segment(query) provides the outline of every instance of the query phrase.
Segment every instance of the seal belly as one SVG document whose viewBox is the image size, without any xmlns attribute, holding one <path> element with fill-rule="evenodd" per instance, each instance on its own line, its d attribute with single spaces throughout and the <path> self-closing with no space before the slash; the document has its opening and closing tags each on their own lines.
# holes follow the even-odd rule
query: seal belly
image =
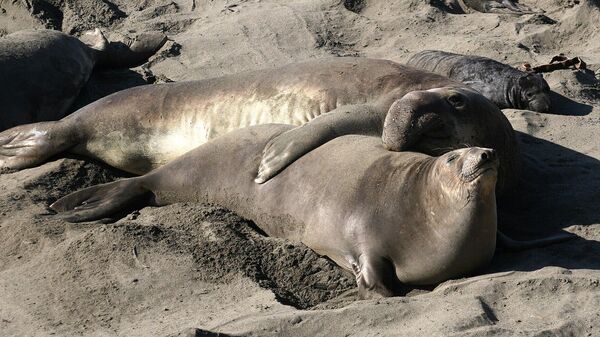
<svg viewBox="0 0 600 337">
<path fill-rule="evenodd" d="M 202 97 L 191 92 L 186 94 L 170 94 L 174 89 L 164 90 L 150 89 L 144 94 L 150 102 L 135 108 L 145 114 L 131 114 L 136 117 L 122 122 L 122 127 L 109 127 L 98 124 L 108 122 L 104 119 L 92 128 L 112 131 L 105 133 L 97 132 L 85 144 L 81 144 L 74 152 L 95 157 L 110 165 L 132 173 L 141 174 L 161 166 L 211 139 L 237 129 L 260 124 L 277 123 L 296 125 L 301 125 L 321 114 L 334 109 L 337 104 L 335 96 L 323 90 L 297 87 L 280 89 L 278 93 L 269 97 L 263 97 L 256 93 L 243 94 L 237 93 L 233 94 L 215 93 Z M 119 109 L 130 110 L 131 106 L 124 106 Z M 111 107 L 112 111 L 120 107 Z"/>
</svg>

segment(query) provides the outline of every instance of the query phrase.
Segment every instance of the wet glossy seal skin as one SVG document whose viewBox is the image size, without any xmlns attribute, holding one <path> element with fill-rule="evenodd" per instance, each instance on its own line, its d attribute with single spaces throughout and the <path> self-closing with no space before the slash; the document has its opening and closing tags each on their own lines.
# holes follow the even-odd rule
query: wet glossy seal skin
<svg viewBox="0 0 600 337">
<path fill-rule="evenodd" d="M 477 90 L 497 105 L 501 109 L 508 108 L 525 109 L 540 112 L 548 112 L 552 111 L 549 86 L 541 74 L 527 73 L 489 58 L 477 56 L 457 54 L 435 50 L 427 50 L 415 54 L 406 63 L 417 68 L 440 74 L 464 83 Z"/>
<path fill-rule="evenodd" d="M 361 294 L 365 297 L 376 295 L 390 296 L 399 294 L 402 284 L 428 285 L 464 275 L 487 264 L 494 254 L 497 229 L 495 191 L 498 162 L 494 150 L 481 148 L 468 148 L 452 151 L 438 158 L 414 152 L 391 152 L 383 147 L 379 137 L 352 135 L 337 138 L 310 152 L 265 184 L 254 183 L 263 148 L 268 141 L 292 127 L 272 124 L 238 130 L 210 141 L 162 167 L 143 176 L 91 187 L 66 196 L 51 205 L 65 220 L 77 222 L 108 217 L 141 201 L 156 205 L 163 205 L 178 202 L 206 202 L 220 204 L 255 222 L 268 235 L 300 241 L 320 254 L 328 256 L 343 268 L 354 272 Z"/>
<path fill-rule="evenodd" d="M 516 145 L 511 125 L 499 109 L 475 91 L 446 77 L 385 60 L 357 58 L 329 58 L 292 64 L 278 68 L 243 73 L 207 80 L 144 86 L 128 89 L 103 98 L 79 110 L 60 121 L 25 125 L 0 133 L 0 167 L 18 169 L 33 166 L 60 152 L 71 152 L 101 160 L 114 167 L 137 174 L 143 174 L 168 162 L 212 138 L 238 128 L 272 122 L 301 125 L 311 121 L 310 127 L 302 128 L 293 147 L 288 147 L 288 138 L 297 132 L 287 133 L 268 150 L 259 176 L 264 182 L 300 156 L 333 137 L 348 133 L 381 135 L 387 112 L 393 112 L 389 123 L 400 138 L 387 137 L 386 145 L 393 150 L 417 149 L 432 154 L 443 153 L 458 147 L 481 146 L 497 149 L 502 165 L 501 181 L 510 181 L 503 176 L 514 176 Z M 424 92 L 406 95 L 416 90 Z"/>
<path fill-rule="evenodd" d="M 117 42 L 110 43 L 105 39 L 99 29 L 85 33 L 79 39 L 55 30 L 30 30 L 18 31 L 0 38 L 0 131 L 19 125 L 40 121 L 56 120 L 63 118 L 96 66 L 111 67 L 128 67 L 142 63 L 165 43 L 165 36 L 161 34 L 153 35 L 147 34 L 129 46 Z"/>
</svg>

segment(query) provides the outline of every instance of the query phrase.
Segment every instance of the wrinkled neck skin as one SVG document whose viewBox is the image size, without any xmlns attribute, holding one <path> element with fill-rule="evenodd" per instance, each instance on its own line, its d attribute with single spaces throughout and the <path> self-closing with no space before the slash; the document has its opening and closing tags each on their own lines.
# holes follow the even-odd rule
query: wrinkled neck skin
<svg viewBox="0 0 600 337">
<path fill-rule="evenodd" d="M 520 89 L 518 82 L 518 78 L 512 77 L 508 79 L 508 80 L 504 89 L 505 95 L 505 99 L 508 105 L 504 107 L 500 107 L 501 109 L 508 108 L 524 109 L 528 109 L 527 104 L 524 104 L 521 98 L 521 94 Z"/>
<path fill-rule="evenodd" d="M 486 265 L 490 262 L 495 250 L 497 223 L 496 218 L 495 179 L 480 179 L 471 184 L 456 177 L 452 179 L 445 174 L 440 174 L 436 167 L 440 162 L 432 161 L 424 164 L 423 173 L 417 176 L 415 183 L 424 188 L 418 195 L 420 199 L 416 201 L 422 207 L 421 214 L 427 218 L 418 225 L 429 227 L 419 229 L 424 233 L 429 232 L 430 239 L 416 247 L 396 253 L 392 260 L 401 261 L 406 258 L 423 260 L 411 270 L 404 265 L 395 263 L 397 276 L 401 281 L 419 285 L 437 284 L 451 278 L 460 277 Z"/>
</svg>

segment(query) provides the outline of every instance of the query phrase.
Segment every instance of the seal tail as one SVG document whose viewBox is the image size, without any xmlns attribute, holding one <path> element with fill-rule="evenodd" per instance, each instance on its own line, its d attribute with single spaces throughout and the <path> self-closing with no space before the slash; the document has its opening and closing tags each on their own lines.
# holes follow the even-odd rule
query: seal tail
<svg viewBox="0 0 600 337">
<path fill-rule="evenodd" d="M 80 222 L 97 220 L 110 217 L 119 212 L 130 209 L 134 206 L 149 199 L 151 192 L 142 186 L 142 180 L 138 177 L 136 177 L 94 186 L 72 193 L 61 198 L 52 204 L 50 208 L 59 213 L 59 217 L 69 222 Z"/>
<path fill-rule="evenodd" d="M 500 231 L 497 231 L 497 240 L 498 246 L 506 250 L 515 252 L 534 248 L 538 248 L 547 246 L 559 243 L 573 239 L 579 236 L 566 232 L 553 235 L 545 237 L 539 239 L 527 240 L 516 240 L 511 238 L 505 234 Z"/>
</svg>

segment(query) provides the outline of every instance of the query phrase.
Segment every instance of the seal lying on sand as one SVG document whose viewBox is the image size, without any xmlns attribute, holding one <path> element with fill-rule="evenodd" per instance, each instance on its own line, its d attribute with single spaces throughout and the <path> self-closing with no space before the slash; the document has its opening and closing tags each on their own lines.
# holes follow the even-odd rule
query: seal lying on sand
<svg viewBox="0 0 600 337">
<path fill-rule="evenodd" d="M 271 140 L 266 146 L 257 177 L 255 182 L 262 184 L 298 158 L 328 141 L 341 135 L 350 134 L 365 134 L 382 135 L 384 145 L 388 150 L 397 151 L 413 150 L 432 155 L 440 155 L 450 150 L 468 146 L 479 146 L 497 149 L 500 163 L 497 191 L 501 194 L 513 187 L 517 178 L 519 154 L 518 145 L 511 125 L 499 109 L 491 102 L 474 90 L 465 88 L 439 88 L 410 92 L 397 101 L 386 111 L 360 106 L 352 106 L 338 109 L 334 112 L 320 116 L 302 126 L 285 132 Z"/>
<path fill-rule="evenodd" d="M 353 58 L 333 58 L 307 61 L 274 69 L 256 71 L 199 81 L 172 83 L 131 88 L 103 98 L 81 109 L 60 121 L 20 126 L 0 133 L 0 167 L 19 168 L 31 167 L 56 154 L 66 151 L 99 159 L 114 167 L 140 175 L 160 166 L 216 136 L 241 127 L 272 122 L 301 125 L 324 113 L 322 121 L 333 120 L 342 125 L 335 132 L 381 134 L 386 114 L 390 111 L 389 125 L 395 129 L 385 135 L 395 134 L 399 138 L 386 137 L 386 142 L 392 150 L 416 149 L 428 153 L 443 153 L 466 144 L 496 148 L 502 164 L 501 181 L 509 181 L 516 173 L 517 146 L 510 123 L 497 107 L 475 91 L 445 77 L 384 60 Z M 284 157 L 275 156 L 261 172 L 265 177 L 277 173 L 290 162 L 310 150 L 312 145 L 331 135 L 316 132 L 309 134 L 313 142 Z M 430 91 L 408 92 L 430 88 L 440 88 Z"/>
<path fill-rule="evenodd" d="M 411 152 L 391 152 L 382 147 L 379 137 L 350 135 L 338 138 L 310 152 L 269 182 L 261 185 L 254 183 L 263 147 L 271 139 L 292 127 L 285 125 L 262 125 L 235 131 L 210 141 L 162 167 L 143 176 L 91 187 L 71 194 L 56 201 L 51 207 L 69 221 L 78 222 L 108 217 L 141 201 L 159 205 L 188 201 L 220 204 L 252 220 L 269 235 L 302 242 L 318 253 L 329 257 L 342 267 L 355 273 L 361 294 L 368 290 L 384 296 L 398 295 L 401 283 L 421 285 L 432 284 L 463 275 L 487 264 L 494 254 L 496 235 L 496 214 L 495 191 L 498 162 L 493 149 L 467 148 L 450 152 L 438 158 Z"/>
<path fill-rule="evenodd" d="M 507 14 L 513 14 L 517 15 L 532 14 L 541 13 L 544 11 L 533 10 L 527 6 L 519 4 L 517 0 L 462 0 L 466 6 L 480 12 L 486 13 Z"/>
<path fill-rule="evenodd" d="M 510 66 L 485 57 L 464 55 L 434 50 L 428 50 L 417 53 L 410 58 L 406 63 L 417 68 L 434 72 L 464 83 L 477 90 L 497 105 L 501 109 L 508 108 L 525 109 L 540 112 L 551 112 L 550 88 L 541 74 L 527 73 L 514 68 Z"/>
<path fill-rule="evenodd" d="M 58 31 L 50 30 L 29 30 L 19 31 L 0 38 L 0 131 L 14 126 L 38 121 L 55 120 L 64 117 L 72 103 L 89 78 L 95 66 L 114 67 L 127 67 L 141 64 L 165 43 L 165 36 L 161 34 L 154 35 L 148 34 L 129 46 L 119 43 L 109 43 L 98 29 L 82 36 L 81 40 Z"/>
</svg>

